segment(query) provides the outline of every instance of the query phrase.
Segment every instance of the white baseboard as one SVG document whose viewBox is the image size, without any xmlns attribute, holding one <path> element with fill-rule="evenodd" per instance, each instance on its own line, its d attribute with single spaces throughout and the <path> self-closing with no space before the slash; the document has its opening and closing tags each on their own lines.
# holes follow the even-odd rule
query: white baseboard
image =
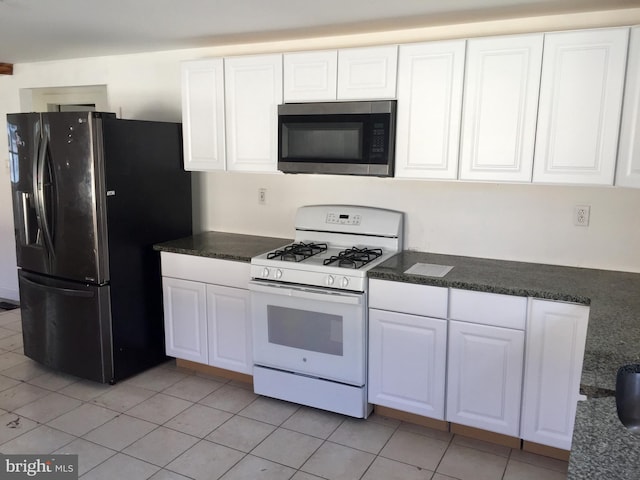
<svg viewBox="0 0 640 480">
<path fill-rule="evenodd" d="M 0 299 L 11 300 L 17 302 L 19 301 L 19 290 L 10 289 L 6 288 L 0 287 Z"/>
</svg>

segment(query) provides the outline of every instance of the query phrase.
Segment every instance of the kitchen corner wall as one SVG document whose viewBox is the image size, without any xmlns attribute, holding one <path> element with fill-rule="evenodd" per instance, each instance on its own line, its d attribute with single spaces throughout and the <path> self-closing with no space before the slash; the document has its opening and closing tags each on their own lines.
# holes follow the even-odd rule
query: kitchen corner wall
<svg viewBox="0 0 640 480">
<path fill-rule="evenodd" d="M 617 188 L 418 181 L 355 177 L 220 173 L 194 173 L 194 219 L 197 230 L 222 230 L 241 233 L 291 237 L 294 212 L 299 205 L 319 203 L 352 203 L 397 209 L 406 212 L 405 247 L 434 252 L 640 272 L 640 190 Z M 152 53 L 16 64 L 13 76 L 0 76 L 0 131 L 6 131 L 5 113 L 29 110 L 28 88 L 106 85 L 110 109 L 123 118 L 174 121 L 180 121 L 180 61 L 218 56 L 398 43 L 526 32 L 625 25 L 640 23 L 640 8 L 590 13 L 504 20 L 386 32 L 266 43 L 258 43 Z M 18 299 L 6 134 L 0 137 L 0 297 Z M 573 207 L 578 204 L 592 205 L 590 227 L 575 227 L 572 221 Z M 258 205 L 258 188 L 267 188 L 266 205 Z"/>
</svg>

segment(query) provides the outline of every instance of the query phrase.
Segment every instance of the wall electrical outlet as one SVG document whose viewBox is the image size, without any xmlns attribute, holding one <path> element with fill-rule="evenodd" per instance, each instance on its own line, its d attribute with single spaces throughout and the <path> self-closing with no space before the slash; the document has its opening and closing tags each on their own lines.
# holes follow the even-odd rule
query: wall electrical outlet
<svg viewBox="0 0 640 480">
<path fill-rule="evenodd" d="M 574 225 L 579 226 L 585 226 L 585 227 L 589 225 L 590 215 L 590 205 L 576 205 L 574 208 Z"/>
<path fill-rule="evenodd" d="M 263 205 L 267 204 L 266 203 L 266 188 L 260 188 L 258 191 L 258 204 Z"/>
</svg>

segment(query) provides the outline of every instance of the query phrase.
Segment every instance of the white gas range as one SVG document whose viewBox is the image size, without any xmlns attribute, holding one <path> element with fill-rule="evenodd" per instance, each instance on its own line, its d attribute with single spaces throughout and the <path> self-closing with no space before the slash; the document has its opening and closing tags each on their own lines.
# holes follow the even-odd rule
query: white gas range
<svg viewBox="0 0 640 480">
<path fill-rule="evenodd" d="M 296 235 L 294 243 L 252 259 L 250 288 L 252 305 L 254 358 L 254 389 L 256 393 L 358 417 L 366 417 L 370 410 L 366 396 L 367 286 L 367 271 L 400 251 L 403 243 L 403 214 L 396 211 L 351 205 L 316 205 L 299 208 L 295 220 Z"/>
</svg>

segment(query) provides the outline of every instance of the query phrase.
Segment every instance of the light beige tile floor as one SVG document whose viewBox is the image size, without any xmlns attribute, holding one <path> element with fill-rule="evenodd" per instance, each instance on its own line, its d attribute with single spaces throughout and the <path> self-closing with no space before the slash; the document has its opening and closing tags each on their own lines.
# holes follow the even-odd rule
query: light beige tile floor
<svg viewBox="0 0 640 480">
<path fill-rule="evenodd" d="M 360 420 L 255 395 L 246 385 L 183 371 L 170 362 L 112 386 L 101 385 L 51 371 L 23 356 L 19 310 L 0 312 L 0 453 L 74 453 L 79 455 L 79 472 L 83 480 L 110 479 L 201 480 L 318 480 L 561 480 L 566 479 L 567 463 L 537 455 L 373 415 L 368 420 Z"/>
</svg>

